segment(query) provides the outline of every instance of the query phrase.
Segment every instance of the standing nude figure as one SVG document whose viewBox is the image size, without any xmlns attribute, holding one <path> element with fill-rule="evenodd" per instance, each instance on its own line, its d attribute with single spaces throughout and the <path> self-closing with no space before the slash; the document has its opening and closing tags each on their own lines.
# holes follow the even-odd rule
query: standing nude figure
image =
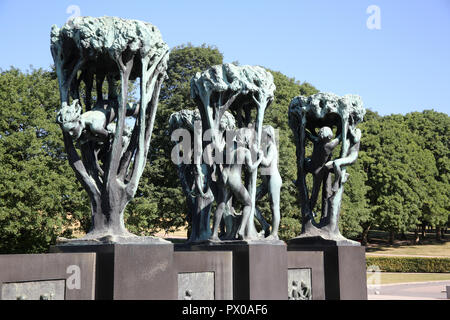
<svg viewBox="0 0 450 320">
<path fill-rule="evenodd" d="M 231 164 L 224 164 L 220 177 L 221 183 L 218 187 L 222 189 L 223 192 L 219 192 L 217 201 L 218 205 L 215 213 L 213 233 L 209 240 L 218 241 L 218 233 L 224 209 L 227 203 L 232 195 L 244 205 L 241 223 L 237 233 L 237 239 L 244 239 L 245 229 L 251 213 L 252 205 L 251 197 L 248 191 L 242 182 L 242 166 L 245 165 L 251 173 L 252 172 L 257 169 L 262 159 L 262 151 L 258 151 L 258 160 L 253 163 L 252 164 L 251 153 L 248 148 L 252 131 L 246 128 L 240 128 L 237 137 L 237 148 L 231 152 Z"/>
<path fill-rule="evenodd" d="M 313 142 L 313 151 L 311 157 L 305 159 L 305 171 L 313 174 L 313 186 L 310 201 L 310 205 L 311 213 L 316 204 L 321 184 L 327 176 L 329 170 L 326 165 L 331 158 L 333 149 L 339 144 L 339 137 L 333 139 L 333 132 L 329 127 L 325 126 L 319 130 L 318 136 L 313 135 L 307 131 L 306 132 L 307 137 Z"/>
<path fill-rule="evenodd" d="M 270 198 L 272 214 L 272 229 L 270 234 L 265 238 L 269 240 L 278 240 L 278 230 L 280 222 L 280 193 L 282 182 L 282 180 L 278 170 L 278 152 L 275 141 L 275 129 L 271 126 L 264 126 L 263 131 L 267 136 L 267 156 L 262 158 L 261 163 L 264 171 L 261 175 L 262 177 L 262 183 L 258 188 L 256 198 L 256 202 L 269 192 L 269 198 Z M 263 218 L 258 208 L 255 208 L 257 215 Z M 264 231 L 267 231 L 268 227 L 263 225 Z M 263 222 L 265 222 L 262 218 Z"/>
<path fill-rule="evenodd" d="M 360 146 L 361 130 L 357 128 L 350 127 L 348 133 L 349 131 L 349 137 L 350 147 L 347 154 L 344 158 L 340 158 L 333 161 L 331 161 L 334 169 L 335 177 L 335 182 L 334 180 L 332 191 L 336 192 L 342 184 L 346 182 L 348 176 L 347 172 L 343 178 L 342 173 L 342 167 L 350 165 L 357 161 Z"/>
</svg>

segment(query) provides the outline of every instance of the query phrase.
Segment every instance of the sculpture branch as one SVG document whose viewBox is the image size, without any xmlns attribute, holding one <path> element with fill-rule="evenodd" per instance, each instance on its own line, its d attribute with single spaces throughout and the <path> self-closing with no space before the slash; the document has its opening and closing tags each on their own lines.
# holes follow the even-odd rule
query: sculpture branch
<svg viewBox="0 0 450 320">
<path fill-rule="evenodd" d="M 220 121 L 222 118 L 225 112 L 228 111 L 228 110 L 235 100 L 240 94 L 240 92 L 235 92 L 237 93 L 233 94 L 223 106 L 219 107 L 218 118 L 217 116 L 216 122 L 220 123 Z"/>
</svg>

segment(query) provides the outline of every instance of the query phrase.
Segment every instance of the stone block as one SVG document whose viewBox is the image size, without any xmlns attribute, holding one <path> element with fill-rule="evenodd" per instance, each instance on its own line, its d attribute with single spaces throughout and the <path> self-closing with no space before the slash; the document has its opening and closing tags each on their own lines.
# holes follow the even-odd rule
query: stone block
<svg viewBox="0 0 450 320">
<path fill-rule="evenodd" d="M 65 254 L 56 253 L 52 254 L 22 254 L 0 255 L 0 300 L 91 300 L 95 298 L 95 254 L 91 253 L 73 253 Z"/>
<path fill-rule="evenodd" d="M 190 251 L 186 252 L 174 251 L 174 267 L 178 276 L 178 300 L 186 299 L 199 300 L 231 300 L 233 297 L 233 264 L 232 253 L 228 251 L 220 252 L 209 251 L 201 252 L 194 252 Z"/>
</svg>

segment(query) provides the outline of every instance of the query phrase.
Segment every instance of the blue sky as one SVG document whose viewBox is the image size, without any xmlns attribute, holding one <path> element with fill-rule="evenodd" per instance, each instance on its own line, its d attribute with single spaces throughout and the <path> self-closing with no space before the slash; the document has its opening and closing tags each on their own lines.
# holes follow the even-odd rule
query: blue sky
<svg viewBox="0 0 450 320">
<path fill-rule="evenodd" d="M 26 71 L 30 66 L 47 68 L 53 63 L 49 48 L 49 33 L 52 24 L 63 25 L 73 12 L 66 12 L 70 5 L 78 6 L 82 16 L 116 16 L 147 21 L 157 26 L 170 47 L 190 42 L 195 45 L 208 44 L 217 46 L 224 55 L 225 62 L 238 61 L 242 64 L 259 65 L 281 72 L 300 81 L 308 81 L 322 91 L 343 95 L 349 93 L 359 94 L 367 107 L 382 114 L 401 113 L 431 109 L 450 114 L 450 0 L 388 0 L 297 1 L 281 0 L 273 1 L 255 0 L 225 1 L 185 0 L 107 1 L 103 0 L 37 1 L 0 0 L 0 39 L 2 43 L 0 54 L 0 68 L 7 69 L 12 65 Z M 380 10 L 380 30 L 367 29 L 366 22 L 371 15 L 365 11 L 371 5 L 376 5 Z"/>
</svg>

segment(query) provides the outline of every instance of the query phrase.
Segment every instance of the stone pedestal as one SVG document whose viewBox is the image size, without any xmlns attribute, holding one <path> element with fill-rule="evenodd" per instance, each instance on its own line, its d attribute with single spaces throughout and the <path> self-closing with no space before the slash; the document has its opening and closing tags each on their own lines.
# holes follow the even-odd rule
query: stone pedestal
<svg viewBox="0 0 450 320">
<path fill-rule="evenodd" d="M 177 274 L 178 288 L 178 300 L 233 300 L 233 264 L 232 253 L 228 251 L 222 251 L 212 252 L 214 251 L 196 252 L 189 251 L 187 252 L 174 252 L 174 268 Z"/>
<path fill-rule="evenodd" d="M 177 283 L 176 274 L 173 269 L 173 244 L 168 243 L 156 244 L 115 244 L 78 245 L 72 244 L 62 245 L 58 245 L 51 248 L 51 252 L 96 252 L 96 299 L 105 300 L 111 299 L 118 300 L 127 300 L 131 299 L 142 300 L 173 300 L 177 299 Z"/>
<path fill-rule="evenodd" d="M 93 300 L 95 297 L 94 291 L 95 285 L 95 254 L 89 253 L 73 253 L 69 254 L 24 254 L 0 255 L 0 300 Z"/>
<path fill-rule="evenodd" d="M 301 244 L 292 240 L 288 242 L 288 251 L 290 255 L 293 252 L 298 252 L 323 253 L 323 268 L 325 291 L 325 300 L 367 300 L 366 270 L 365 251 L 365 247 L 359 246 L 348 246 L 332 244 L 325 245 L 323 244 Z"/>
<path fill-rule="evenodd" d="M 184 245 L 175 245 L 176 252 L 185 251 L 232 251 L 233 269 L 233 300 L 287 300 L 287 257 L 286 244 L 280 240 L 272 243 L 253 241 L 243 242 L 230 241 L 212 242 L 200 244 Z"/>
<path fill-rule="evenodd" d="M 296 299 L 295 294 L 295 289 L 301 290 L 302 284 L 306 287 L 309 294 L 302 297 L 305 300 L 324 300 L 325 298 L 324 258 L 323 252 L 319 251 L 287 251 L 288 283 L 288 291 L 289 299 L 294 300 Z"/>
</svg>

